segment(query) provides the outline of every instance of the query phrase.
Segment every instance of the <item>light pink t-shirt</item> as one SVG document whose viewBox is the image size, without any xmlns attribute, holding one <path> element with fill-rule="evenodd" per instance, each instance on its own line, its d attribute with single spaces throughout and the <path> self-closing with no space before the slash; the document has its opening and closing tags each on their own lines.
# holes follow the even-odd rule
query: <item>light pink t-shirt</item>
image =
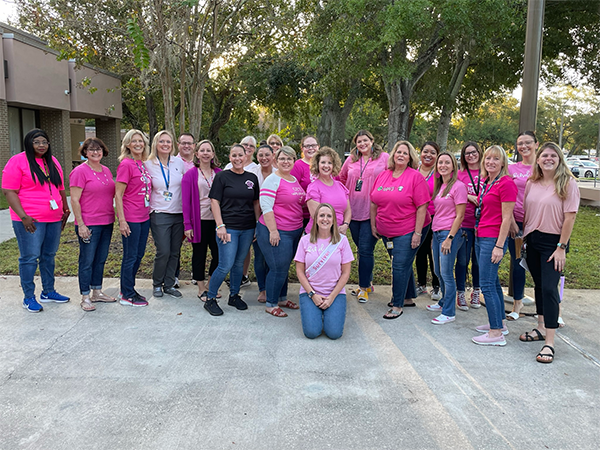
<svg viewBox="0 0 600 450">
<path fill-rule="evenodd" d="M 16 190 L 22 206 L 26 214 L 40 222 L 54 222 L 61 221 L 63 213 L 63 204 L 60 191 L 64 190 L 63 183 L 63 174 L 61 166 L 56 158 L 52 157 L 53 162 L 60 175 L 61 183 L 59 188 L 48 182 L 41 186 L 36 175 L 33 180 L 28 160 L 24 151 L 10 158 L 3 170 L 2 185 L 2 189 Z M 48 173 L 42 158 L 35 158 L 36 161 L 44 173 Z M 12 221 L 21 221 L 21 218 L 9 207 Z M 55 201 L 58 208 L 54 210 L 51 209 L 50 200 Z"/>
<path fill-rule="evenodd" d="M 151 211 L 172 214 L 182 214 L 182 201 L 181 184 L 185 168 L 183 160 L 172 156 L 169 161 L 168 165 L 163 165 L 161 170 L 161 165 L 158 158 L 154 160 L 150 159 L 144 163 L 152 179 L 152 188 L 150 204 Z M 168 191 L 172 195 L 167 197 L 163 194 L 167 189 L 167 181 L 168 183 Z"/>
<path fill-rule="evenodd" d="M 451 230 L 453 223 L 456 218 L 456 205 L 465 204 L 468 202 L 466 186 L 460 181 L 457 179 L 447 196 L 441 197 L 447 185 L 443 183 L 438 194 L 434 200 L 436 213 L 432 222 L 432 231 Z"/>
<path fill-rule="evenodd" d="M 468 195 L 478 196 L 478 193 L 481 189 L 484 180 L 480 180 L 479 175 L 479 170 L 470 170 L 471 178 L 466 169 L 458 172 L 457 179 L 464 183 L 467 189 Z M 464 219 L 462 225 L 463 228 L 474 229 L 476 221 L 475 216 L 475 210 L 476 206 L 472 202 L 467 202 Z M 480 189 L 474 189 L 478 184 Z M 475 186 L 472 184 L 475 183 Z"/>
<path fill-rule="evenodd" d="M 76 167 L 71 173 L 69 177 L 71 187 L 78 187 L 82 189 L 80 200 L 81 214 L 85 225 L 87 226 L 112 224 L 115 219 L 115 213 L 113 205 L 113 201 L 115 193 L 115 183 L 109 168 L 102 166 L 102 172 L 95 172 L 91 167 L 84 163 Z"/>
<path fill-rule="evenodd" d="M 350 204 L 352 212 L 352 220 L 360 221 L 369 220 L 370 218 L 371 193 L 373 185 L 378 175 L 386 169 L 389 157 L 388 153 L 383 152 L 376 160 L 369 160 L 368 164 L 362 163 L 360 159 L 352 163 L 352 156 L 349 156 L 344 163 L 339 176 L 341 182 L 347 187 L 349 194 Z M 361 173 L 361 166 L 364 171 L 362 176 L 363 182 L 361 191 L 356 191 L 355 188 Z"/>
<path fill-rule="evenodd" d="M 344 213 L 348 205 L 348 189 L 339 181 L 333 179 L 333 186 L 327 186 L 319 178 L 308 186 L 306 200 L 312 200 L 318 203 L 329 203 L 334 209 L 338 226 L 341 226 L 344 221 Z M 306 233 L 310 233 L 313 223 L 312 215 L 305 229 Z"/>
<path fill-rule="evenodd" d="M 182 158 L 180 154 L 178 154 L 174 157 L 178 159 L 179 159 L 183 162 L 184 166 L 184 173 L 191 169 L 191 168 L 195 167 L 193 159 L 193 157 L 191 161 L 187 161 Z"/>
<path fill-rule="evenodd" d="M 214 170 L 211 170 L 211 176 L 208 178 L 206 178 L 200 168 L 198 168 L 198 179 L 199 197 L 199 201 L 201 209 L 201 220 L 214 220 L 214 216 L 211 209 L 211 201 L 209 197 L 210 189 L 214 180 L 216 174 Z"/>
<path fill-rule="evenodd" d="M 142 161 L 137 161 L 131 158 L 125 158 L 117 168 L 117 174 L 116 181 L 127 184 L 123 196 L 123 208 L 126 222 L 139 223 L 144 222 L 149 219 L 150 206 L 145 206 L 145 194 L 150 195 L 152 188 L 152 181 L 150 175 Z"/>
<path fill-rule="evenodd" d="M 477 231 L 477 236 L 495 238 L 499 236 L 500 229 L 502 222 L 502 202 L 515 202 L 517 197 L 517 188 L 513 180 L 510 176 L 504 176 L 491 186 L 493 180 L 488 184 L 485 196 L 483 198 L 483 205 L 480 222 Z M 482 186 L 478 199 L 480 199 L 484 191 Z"/>
<path fill-rule="evenodd" d="M 406 235 L 415 231 L 416 216 L 417 208 L 429 202 L 431 197 L 427 184 L 423 176 L 417 170 L 407 167 L 398 179 L 393 177 L 393 170 L 385 170 L 376 178 L 371 194 L 371 201 L 377 205 L 376 227 L 379 234 L 388 238 Z M 424 227 L 431 223 L 431 216 L 426 212 Z"/>
<path fill-rule="evenodd" d="M 516 221 L 521 222 L 523 221 L 524 214 L 523 203 L 524 194 L 527 181 L 532 172 L 532 165 L 525 165 L 522 161 L 508 166 L 508 172 L 513 178 L 518 190 L 516 204 L 513 213 Z"/>
<path fill-rule="evenodd" d="M 305 204 L 306 193 L 295 178 L 292 182 L 286 180 L 275 174 L 268 177 L 265 180 L 260 190 L 260 205 L 263 214 L 273 212 L 278 230 L 287 231 L 293 231 L 302 228 L 303 222 L 302 206 Z M 263 215 L 259 218 L 260 223 L 266 226 Z"/>
<path fill-rule="evenodd" d="M 309 279 L 310 284 L 316 293 L 322 296 L 327 296 L 332 292 L 341 276 L 342 271 L 341 266 L 354 260 L 353 254 L 347 238 L 341 234 L 341 240 L 336 250 L 321 269 Z M 310 243 L 310 235 L 304 235 L 300 240 L 294 259 L 294 260 L 305 264 L 305 270 L 309 268 L 329 245 L 331 241 L 324 239 L 318 239 L 315 244 Z M 301 285 L 299 293 L 306 293 L 306 291 Z M 345 294 L 345 288 L 341 289 L 340 294 Z"/>
<path fill-rule="evenodd" d="M 576 212 L 578 211 L 580 200 L 580 193 L 577 183 L 574 179 L 570 179 L 567 188 L 567 198 L 563 201 L 556 195 L 554 184 L 548 186 L 544 186 L 537 182 L 528 181 L 525 192 L 524 205 L 525 209 L 524 228 L 524 234 L 525 236 L 532 232 L 537 230 L 544 233 L 559 235 L 561 234 L 565 217 L 565 213 Z"/>
</svg>

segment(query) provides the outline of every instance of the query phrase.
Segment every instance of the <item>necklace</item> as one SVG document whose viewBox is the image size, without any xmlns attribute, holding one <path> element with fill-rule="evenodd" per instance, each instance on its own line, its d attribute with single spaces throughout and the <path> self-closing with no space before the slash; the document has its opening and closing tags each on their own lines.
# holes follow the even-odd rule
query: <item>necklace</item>
<svg viewBox="0 0 600 450">
<path fill-rule="evenodd" d="M 210 169 L 211 170 L 210 181 L 209 180 L 204 173 L 205 172 L 201 169 L 203 168 L 199 168 L 201 173 L 209 188 L 210 189 L 214 180 L 214 176 L 215 176 L 214 170 Z"/>
<path fill-rule="evenodd" d="M 86 164 L 90 169 L 95 176 L 97 180 L 98 181 L 102 184 L 104 185 L 108 185 L 109 183 L 108 177 L 107 176 L 103 169 L 101 172 L 103 174 L 104 180 L 104 181 L 99 178 L 98 173 L 97 171 L 93 169 L 90 164 L 86 162 Z"/>
</svg>

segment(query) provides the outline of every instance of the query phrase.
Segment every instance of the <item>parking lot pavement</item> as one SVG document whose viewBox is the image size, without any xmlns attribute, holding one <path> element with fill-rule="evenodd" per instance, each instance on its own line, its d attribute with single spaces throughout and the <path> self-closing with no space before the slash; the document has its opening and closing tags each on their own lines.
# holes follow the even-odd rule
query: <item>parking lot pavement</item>
<svg viewBox="0 0 600 450">
<path fill-rule="evenodd" d="M 22 310 L 18 276 L 0 278 L 0 399 L 0 449 L 407 449 L 596 449 L 599 437 L 600 363 L 598 291 L 566 291 L 563 314 L 567 326 L 560 330 L 556 345 L 556 358 L 553 364 L 539 364 L 534 359 L 542 343 L 520 343 L 517 335 L 536 326 L 532 316 L 510 323 L 506 347 L 478 347 L 471 342 L 475 326 L 487 322 L 486 308 L 457 311 L 457 321 L 440 327 L 429 323 L 435 315 L 424 310 L 429 298 L 419 297 L 416 308 L 406 308 L 403 316 L 395 320 L 382 320 L 390 293 L 389 287 L 379 285 L 368 303 L 360 304 L 350 295 L 344 337 L 334 342 L 323 336 L 313 341 L 302 336 L 300 311 L 288 311 L 289 318 L 276 318 L 264 313 L 264 306 L 256 303 L 256 284 L 241 291 L 250 308 L 240 312 L 221 301 L 225 315 L 212 318 L 203 309 L 195 286 L 184 282 L 182 299 L 150 298 L 148 308 L 134 308 L 113 304 L 97 304 L 97 311 L 85 313 L 80 309 L 76 278 L 57 278 L 57 290 L 72 296 L 70 304 L 44 304 L 44 312 L 35 315 Z M 138 288 L 143 295 L 151 296 L 151 280 L 139 280 Z M 118 280 L 109 279 L 104 290 L 117 295 Z M 291 285 L 290 293 L 298 293 L 298 285 Z"/>
</svg>

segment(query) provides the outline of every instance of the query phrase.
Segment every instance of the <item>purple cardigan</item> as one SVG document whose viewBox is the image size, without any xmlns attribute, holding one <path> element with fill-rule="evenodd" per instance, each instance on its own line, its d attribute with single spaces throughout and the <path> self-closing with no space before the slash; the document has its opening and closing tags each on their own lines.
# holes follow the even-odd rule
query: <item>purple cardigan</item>
<svg viewBox="0 0 600 450">
<path fill-rule="evenodd" d="M 193 230 L 193 236 L 192 243 L 199 243 L 201 240 L 201 211 L 199 199 L 199 193 L 198 182 L 199 170 L 197 167 L 193 167 L 184 174 L 182 181 L 182 203 L 184 222 L 184 230 Z M 222 169 L 214 168 L 215 173 L 220 172 Z"/>
</svg>

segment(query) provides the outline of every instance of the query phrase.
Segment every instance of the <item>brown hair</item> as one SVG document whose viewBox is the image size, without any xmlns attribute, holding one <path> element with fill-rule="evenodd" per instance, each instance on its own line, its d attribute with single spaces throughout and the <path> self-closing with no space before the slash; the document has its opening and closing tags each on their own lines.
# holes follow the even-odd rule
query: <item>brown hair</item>
<svg viewBox="0 0 600 450">
<path fill-rule="evenodd" d="M 337 176 L 341 169 L 341 160 L 338 154 L 331 147 L 324 146 L 317 151 L 311 160 L 310 168 L 310 172 L 314 175 L 319 175 L 319 163 L 321 158 L 325 156 L 330 157 L 333 164 L 332 172 L 331 176 Z"/>
<path fill-rule="evenodd" d="M 559 156 L 559 162 L 555 172 L 554 178 L 555 192 L 561 200 L 565 200 L 567 197 L 567 189 L 570 179 L 574 177 L 567 165 L 562 152 L 559 146 L 553 142 L 546 142 L 536 151 L 536 160 L 533 166 L 531 176 L 528 178 L 533 182 L 537 182 L 543 178 L 543 173 L 537 162 L 542 153 L 546 149 L 551 149 Z"/>
<path fill-rule="evenodd" d="M 195 147 L 194 152 L 193 163 L 194 161 L 194 166 L 198 168 L 200 167 L 200 163 L 197 157 L 197 152 L 201 145 L 208 143 L 213 153 L 213 157 L 210 164 L 211 165 L 211 169 L 216 169 L 219 165 L 219 163 L 214 146 L 210 140 L 205 139 L 199 142 L 198 143 Z"/>
<path fill-rule="evenodd" d="M 434 189 L 432 197 L 432 200 L 436 198 L 443 183 L 443 179 L 441 175 L 439 175 L 438 168 L 438 163 L 439 159 L 443 156 L 447 156 L 451 158 L 453 170 L 451 179 L 442 193 L 442 197 L 447 196 L 457 179 L 458 166 L 455 158 L 449 151 L 444 151 L 439 153 L 436 159 L 435 168 L 435 174 L 437 175 L 434 179 Z"/>
<path fill-rule="evenodd" d="M 89 147 L 93 144 L 98 145 L 102 150 L 103 157 L 107 156 L 109 152 L 107 147 L 104 142 L 100 139 L 96 137 L 91 137 L 86 139 L 80 147 L 79 150 L 80 155 L 87 158 L 87 151 Z"/>
<path fill-rule="evenodd" d="M 480 147 L 476 142 L 472 141 L 468 141 L 463 144 L 461 151 L 460 161 L 461 163 L 461 169 L 466 170 L 464 169 L 468 169 L 468 164 L 465 157 L 466 149 L 471 146 L 475 148 L 477 151 L 479 155 L 479 161 L 478 161 L 481 167 L 482 157 L 482 151 Z"/>
<path fill-rule="evenodd" d="M 352 159 L 352 163 L 358 161 L 359 157 L 359 153 L 356 144 L 358 137 L 365 136 L 369 138 L 373 144 L 372 145 L 372 160 L 376 160 L 383 153 L 383 149 L 380 145 L 375 143 L 373 135 L 367 130 L 362 129 L 358 131 L 355 135 L 352 140 L 354 147 L 349 154 Z"/>
</svg>

